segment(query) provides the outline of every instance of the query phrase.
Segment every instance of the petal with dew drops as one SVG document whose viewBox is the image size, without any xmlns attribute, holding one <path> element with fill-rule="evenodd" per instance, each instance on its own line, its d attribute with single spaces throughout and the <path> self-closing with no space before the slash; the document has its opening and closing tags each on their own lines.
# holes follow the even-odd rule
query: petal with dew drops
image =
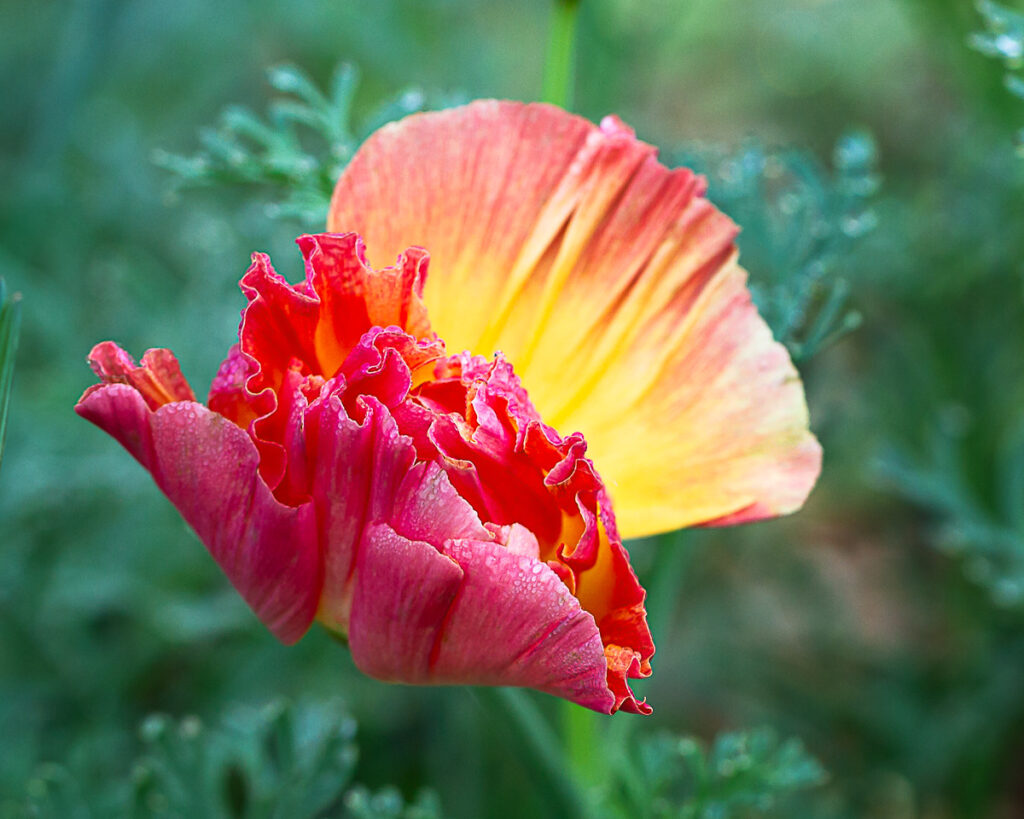
<svg viewBox="0 0 1024 819">
<path fill-rule="evenodd" d="M 196 402 L 179 400 L 151 410 L 141 392 L 127 384 L 113 383 L 90 388 L 77 405 L 75 411 L 113 436 L 150 472 L 157 485 L 175 505 L 257 616 L 282 642 L 293 643 L 303 635 L 313 620 L 322 583 L 315 517 L 311 504 L 291 508 L 278 502 L 257 474 L 258 452 L 249 437 L 241 428 Z"/>
<path fill-rule="evenodd" d="M 499 544 L 456 539 L 445 544 L 444 553 L 458 563 L 466 575 L 461 590 L 451 608 L 432 658 L 432 670 L 439 680 L 472 679 L 487 684 L 527 686 L 559 696 L 604 713 L 612 713 L 620 704 L 608 686 L 608 668 L 601 636 L 592 615 L 586 612 L 549 565 L 533 557 L 514 554 Z"/>
<path fill-rule="evenodd" d="M 348 630 L 349 646 L 356 666 L 366 674 L 382 680 L 409 683 L 431 683 L 430 660 L 432 649 L 463 579 L 463 573 L 457 564 L 428 543 L 403 537 L 385 524 L 375 524 L 364 530 L 358 553 Z"/>
<path fill-rule="evenodd" d="M 606 683 L 607 663 L 597 626 L 552 570 L 537 558 L 515 553 L 496 543 L 468 540 L 447 541 L 441 551 L 427 542 L 404 537 L 383 523 L 367 528 L 359 553 L 348 640 L 357 666 L 370 676 L 409 683 L 529 686 L 560 696 L 599 711 L 611 714 L 616 699 Z"/>
<path fill-rule="evenodd" d="M 363 145 L 339 180 L 332 200 L 328 229 L 360 232 L 377 264 L 388 262 L 410 245 L 424 246 L 431 253 L 431 272 L 422 295 L 434 329 L 453 350 L 485 355 L 500 350 L 512 361 L 541 416 L 556 429 L 585 433 L 589 454 L 608 484 L 623 536 L 634 537 L 689 525 L 742 522 L 789 512 L 801 506 L 820 470 L 820 448 L 810 432 L 802 386 L 784 349 L 776 343 L 749 300 L 744 274 L 735 262 L 735 225 L 704 198 L 705 182 L 686 169 L 669 170 L 657 161 L 656 152 L 613 116 L 597 125 L 548 105 L 481 100 L 458 109 L 409 117 L 380 130 Z"/>
<path fill-rule="evenodd" d="M 318 509 L 324 560 L 324 588 L 316 617 L 331 629 L 344 633 L 348 628 L 357 564 L 367 528 L 376 522 L 387 522 L 407 537 L 441 543 L 445 537 L 488 536 L 469 504 L 459 497 L 436 464 L 415 463 L 416 455 L 412 441 L 401 434 L 389 411 L 376 399 L 367 395 L 358 400 L 363 413 L 361 423 L 352 418 L 338 396 L 315 400 L 307 416 L 308 446 L 315 455 L 311 485 L 313 502 Z"/>
</svg>

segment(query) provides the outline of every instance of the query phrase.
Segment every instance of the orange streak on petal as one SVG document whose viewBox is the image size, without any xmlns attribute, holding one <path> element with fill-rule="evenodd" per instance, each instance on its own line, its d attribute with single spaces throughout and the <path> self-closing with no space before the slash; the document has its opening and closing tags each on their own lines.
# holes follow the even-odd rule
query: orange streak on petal
<svg viewBox="0 0 1024 819">
<path fill-rule="evenodd" d="M 181 401 L 195 401 L 195 395 L 182 374 L 176 357 L 168 349 L 151 349 L 146 351 L 138 366 L 130 355 L 113 342 L 108 341 L 95 345 L 87 358 L 94 373 L 106 384 L 121 383 L 131 385 L 142 395 L 150 409 L 154 410 L 166 404 Z"/>
<path fill-rule="evenodd" d="M 587 425 L 595 457 L 620 483 L 611 489 L 618 502 L 617 511 L 624 530 L 639 535 L 695 524 L 741 522 L 792 512 L 803 503 L 820 470 L 821 448 L 807 428 L 807 409 L 800 380 L 784 348 L 772 340 L 769 329 L 758 316 L 745 286 L 745 272 L 731 264 L 721 270 L 679 321 L 676 332 L 653 335 L 647 355 L 668 348 L 659 361 L 659 376 L 640 388 L 632 402 L 616 408 L 589 403 L 592 413 L 581 421 Z M 627 355 L 596 388 L 603 391 L 621 391 L 631 379 L 631 361 Z M 656 473 L 647 470 L 642 460 L 628 457 L 629 446 L 640 450 L 657 449 L 662 456 Z M 664 419 L 672 419 L 682 433 L 667 439 L 655 432 Z M 644 344 L 634 350 L 643 356 Z"/>
<path fill-rule="evenodd" d="M 703 198 L 704 180 L 685 170 L 669 170 L 657 162 L 654 151 L 613 118 L 597 126 L 551 106 L 482 101 L 455 110 L 414 116 L 381 130 L 364 145 L 337 184 L 329 218 L 329 229 L 361 231 L 372 252 L 389 258 L 412 243 L 429 248 L 434 262 L 425 293 L 434 327 L 452 348 L 487 355 L 499 349 L 514 363 L 542 418 L 564 431 L 581 430 L 614 499 L 623 535 L 633 537 L 700 523 L 743 521 L 792 511 L 802 503 L 818 475 L 821 452 L 809 431 L 802 388 L 785 351 L 775 343 L 749 300 L 744 275 L 735 265 L 734 224 Z"/>
</svg>

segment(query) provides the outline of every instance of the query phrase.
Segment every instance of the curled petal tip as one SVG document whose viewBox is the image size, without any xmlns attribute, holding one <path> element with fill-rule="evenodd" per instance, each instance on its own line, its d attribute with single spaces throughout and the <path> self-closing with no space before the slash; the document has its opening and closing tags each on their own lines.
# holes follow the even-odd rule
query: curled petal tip
<svg viewBox="0 0 1024 819">
<path fill-rule="evenodd" d="M 624 122 L 616 115 L 607 115 L 600 121 L 600 128 L 603 133 L 616 136 L 635 137 L 635 130 Z"/>
<path fill-rule="evenodd" d="M 258 452 L 245 432 L 208 408 L 191 401 L 169 403 L 151 410 L 142 392 L 131 385 L 114 383 L 88 393 L 76 408 L 78 413 L 115 437 L 147 470 L 217 560 L 225 574 L 262 621 L 285 643 L 298 640 L 313 620 L 320 583 L 317 536 L 313 511 L 308 505 L 297 508 L 281 505 L 257 475 Z"/>
<path fill-rule="evenodd" d="M 131 385 L 141 394 L 150 408 L 155 409 L 167 403 L 178 401 L 195 401 L 195 396 L 181 372 L 177 359 L 168 349 L 152 349 L 147 351 L 138 365 L 123 349 L 113 342 L 107 341 L 95 345 L 88 357 L 88 361 L 95 374 L 106 384 L 122 383 Z"/>
</svg>

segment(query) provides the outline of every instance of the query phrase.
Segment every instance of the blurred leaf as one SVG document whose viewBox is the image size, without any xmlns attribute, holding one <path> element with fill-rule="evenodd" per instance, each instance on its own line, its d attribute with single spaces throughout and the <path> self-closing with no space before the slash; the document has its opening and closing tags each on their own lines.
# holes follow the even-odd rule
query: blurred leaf
<svg viewBox="0 0 1024 819">
<path fill-rule="evenodd" d="M 972 34 L 968 41 L 970 46 L 984 55 L 1001 61 L 1007 70 L 1005 81 L 1007 89 L 1018 98 L 1024 98 L 1024 79 L 1019 72 L 1024 65 L 1024 14 L 1005 7 L 989 0 L 978 0 L 977 7 L 988 30 Z M 1024 128 L 1016 134 L 1018 152 L 1024 155 Z"/>
<path fill-rule="evenodd" d="M 610 815 L 625 817 L 649 817 L 653 819 L 736 819 L 740 817 L 793 816 L 793 811 L 776 813 L 787 798 L 824 783 L 826 774 L 819 762 L 808 754 L 798 739 L 781 740 L 773 729 L 761 728 L 747 731 L 719 734 L 709 749 L 693 738 L 662 734 L 640 740 L 638 750 L 626 767 L 616 766 L 620 780 L 617 786 L 616 804 Z"/>
<path fill-rule="evenodd" d="M 2 462 L 6 430 L 7 418 L 20 325 L 20 294 L 7 296 L 4 280 L 0 277 L 0 464 Z"/>
<path fill-rule="evenodd" d="M 987 27 L 987 31 L 973 34 L 969 41 L 974 48 L 984 54 L 1004 61 L 1008 68 L 1020 68 L 1024 63 L 1024 15 L 989 0 L 978 0 L 977 7 Z"/>
<path fill-rule="evenodd" d="M 421 110 L 445 107 L 463 101 L 458 95 L 430 95 L 412 88 L 381 104 L 359 125 L 353 124 L 352 105 L 359 78 L 356 67 L 344 63 L 334 70 L 327 95 L 299 68 L 292 65 L 279 65 L 268 70 L 268 83 L 285 97 L 271 102 L 266 120 L 240 106 L 226 108 L 217 127 L 201 129 L 199 137 L 203 149 L 191 157 L 160 151 L 153 156 L 157 164 L 176 175 L 178 188 L 217 185 L 253 185 L 268 188 L 267 214 L 274 218 L 295 219 L 307 226 L 323 226 L 335 182 L 363 139 L 383 124 Z"/>
<path fill-rule="evenodd" d="M 1006 607 L 1024 605 L 1024 447 L 1024 421 L 1020 424 L 1002 450 L 1000 470 L 995 482 L 1002 494 L 996 506 L 989 506 L 980 498 L 970 482 L 961 457 L 963 442 L 956 425 L 948 423 L 932 430 L 928 449 L 921 456 L 891 445 L 876 461 L 876 473 L 888 487 L 931 514 L 938 527 L 933 541 L 946 553 L 960 560 L 968 577 L 988 589 L 994 602 Z"/>
<path fill-rule="evenodd" d="M 854 245 L 877 226 L 877 218 L 870 204 L 880 185 L 876 144 L 869 133 L 853 131 L 842 136 L 835 146 L 831 175 L 807 152 L 773 150 L 750 140 L 737 151 L 701 145 L 688 146 L 671 155 L 674 163 L 688 166 L 709 176 L 709 198 L 744 228 L 738 240 L 744 267 L 750 271 L 749 287 L 762 315 L 796 360 L 808 358 L 861 324 L 860 314 L 846 306 L 850 288 L 843 267 Z"/>
<path fill-rule="evenodd" d="M 358 753 L 354 744 L 355 723 L 337 703 L 314 703 L 296 706 L 278 702 L 262 708 L 237 707 L 212 729 L 206 729 L 197 717 L 187 717 L 177 722 L 159 713 L 146 718 L 139 731 L 145 751 L 132 768 L 130 781 L 99 782 L 89 780 L 85 789 L 64 766 L 45 764 L 28 784 L 23 813 L 13 806 L 4 806 L 9 815 L 53 819 L 88 819 L 92 817 L 226 819 L 429 819 L 441 816 L 436 797 L 426 791 L 408 805 L 396 788 L 388 786 L 376 792 L 350 784 Z"/>
</svg>

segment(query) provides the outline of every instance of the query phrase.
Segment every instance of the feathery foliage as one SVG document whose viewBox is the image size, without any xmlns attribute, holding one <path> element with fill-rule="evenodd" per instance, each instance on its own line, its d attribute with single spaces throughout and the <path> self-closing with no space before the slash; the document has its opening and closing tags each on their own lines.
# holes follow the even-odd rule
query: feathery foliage
<svg viewBox="0 0 1024 819">
<path fill-rule="evenodd" d="M 807 151 L 770 149 L 751 139 L 736 151 L 697 145 L 684 148 L 672 154 L 672 160 L 709 176 L 709 197 L 744 228 L 738 239 L 744 265 L 750 272 L 750 288 L 756 303 L 777 338 L 783 342 L 797 361 L 810 357 L 861 324 L 861 314 L 847 306 L 850 286 L 847 276 L 852 273 L 846 261 L 856 243 L 877 226 L 877 217 L 870 204 L 880 185 L 877 150 L 873 137 L 862 130 L 845 133 L 835 145 L 831 175 Z"/>
<path fill-rule="evenodd" d="M 426 791 L 408 805 L 394 786 L 373 791 L 351 782 L 358 756 L 354 740 L 356 724 L 335 701 L 294 705 L 278 701 L 261 708 L 237 707 L 210 729 L 194 716 L 175 721 L 157 713 L 147 718 L 138 730 L 143 748 L 128 777 L 100 783 L 93 778 L 78 779 L 65 766 L 44 764 L 28 783 L 24 805 L 8 805 L 4 816 L 48 819 L 322 819 L 437 819 L 440 815 L 436 797 Z"/>
<path fill-rule="evenodd" d="M 792 797 L 822 784 L 826 779 L 825 771 L 797 739 L 781 740 L 772 728 L 719 734 L 708 748 L 694 738 L 660 734 L 642 740 L 636 752 L 618 757 L 618 776 L 607 803 L 607 816 L 620 819 L 752 819 L 759 817 L 794 815 Z"/>
<path fill-rule="evenodd" d="M 977 7 L 982 16 L 986 26 L 986 31 L 973 33 L 969 39 L 970 45 L 976 50 L 987 56 L 1000 60 L 1006 68 L 1004 83 L 1009 92 L 1020 99 L 1024 99 L 1024 75 L 1021 71 L 1024 66 L 1024 14 L 988 0 L 978 0 Z M 1024 157 L 1024 127 L 1016 133 L 1015 141 L 1018 152 Z"/>
<path fill-rule="evenodd" d="M 157 150 L 154 160 L 177 177 L 177 187 L 244 185 L 264 187 L 269 198 L 267 213 L 273 218 L 296 219 L 305 226 L 323 226 L 334 184 L 361 141 L 384 123 L 429 108 L 441 108 L 460 102 L 462 97 L 428 94 L 416 88 L 407 90 L 377 106 L 371 115 L 356 124 L 352 110 L 359 81 L 358 69 L 344 62 L 335 68 L 328 89 L 322 92 L 303 70 L 293 65 L 278 65 L 267 70 L 268 84 L 283 96 L 270 103 L 265 119 L 239 105 L 224 110 L 219 126 L 201 129 L 199 136 L 202 149 L 190 157 Z"/>
</svg>

